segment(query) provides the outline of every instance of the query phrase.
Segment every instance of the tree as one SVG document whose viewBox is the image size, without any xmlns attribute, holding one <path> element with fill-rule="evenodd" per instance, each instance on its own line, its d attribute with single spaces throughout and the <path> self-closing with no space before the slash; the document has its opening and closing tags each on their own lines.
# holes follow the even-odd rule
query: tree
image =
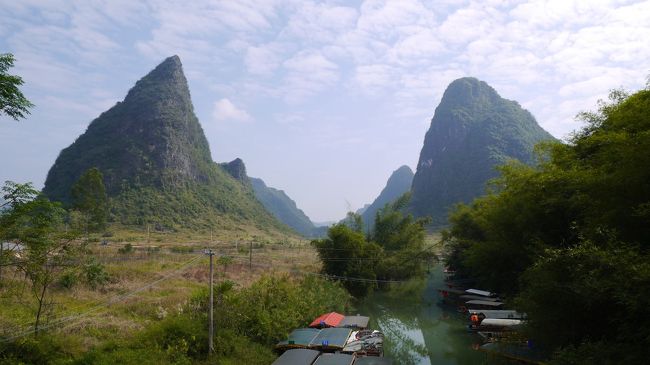
<svg viewBox="0 0 650 365">
<path fill-rule="evenodd" d="M 0 54 L 0 114 L 4 113 L 16 120 L 20 118 L 25 118 L 25 114 L 30 114 L 29 109 L 34 105 L 28 100 L 27 100 L 18 87 L 23 84 L 22 78 L 18 76 L 8 74 L 7 72 L 14 64 L 14 56 L 8 53 L 6 54 Z"/>
<path fill-rule="evenodd" d="M 327 238 L 313 241 L 323 265 L 323 272 L 343 281 L 344 285 L 352 295 L 359 297 L 365 296 L 371 289 L 380 287 L 380 284 L 395 280 L 406 280 L 424 273 L 423 262 L 432 256 L 424 247 L 425 227 L 431 220 L 427 218 L 415 219 L 410 215 L 405 215 L 402 211 L 410 199 L 408 192 L 393 203 L 385 205 L 377 214 L 375 220 L 374 231 L 364 236 L 362 217 L 351 212 L 343 222 L 330 227 Z"/>
<path fill-rule="evenodd" d="M 19 259 L 14 260 L 12 264 L 25 274 L 25 278 L 29 281 L 32 293 L 36 302 L 35 309 L 34 331 L 38 333 L 42 319 L 43 313 L 50 309 L 53 303 L 50 299 L 50 290 L 53 284 L 57 282 L 65 270 L 76 267 L 76 261 L 84 248 L 75 239 L 79 236 L 73 231 L 65 232 L 62 228 L 66 212 L 59 203 L 52 202 L 42 196 L 36 197 L 35 193 L 30 184 L 18 184 L 8 181 L 3 189 L 9 208 L 2 212 L 0 217 L 2 240 L 12 241 L 22 246 Z"/>
<path fill-rule="evenodd" d="M 6 266 L 12 266 L 16 264 L 13 259 L 16 249 L 20 246 L 8 244 L 14 237 L 13 232 L 15 226 L 17 215 L 12 213 L 22 205 L 34 199 L 38 193 L 33 187 L 31 183 L 20 184 L 7 180 L 2 188 L 3 196 L 3 202 L 0 206 L 0 282 L 2 278 L 2 269 Z"/>
<path fill-rule="evenodd" d="M 108 199 L 103 181 L 103 174 L 96 168 L 94 167 L 87 170 L 77 181 L 72 187 L 71 193 L 73 201 L 73 208 L 77 209 L 85 216 L 86 231 L 99 231 L 106 227 L 108 212 Z"/>
</svg>

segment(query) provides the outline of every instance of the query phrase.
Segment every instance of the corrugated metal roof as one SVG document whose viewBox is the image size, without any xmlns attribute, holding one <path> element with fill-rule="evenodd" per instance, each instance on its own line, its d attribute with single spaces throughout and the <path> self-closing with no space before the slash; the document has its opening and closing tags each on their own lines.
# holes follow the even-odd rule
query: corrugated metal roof
<svg viewBox="0 0 650 365">
<path fill-rule="evenodd" d="M 342 327 L 355 328 L 364 329 L 368 327 L 369 319 L 369 317 L 356 315 L 357 316 L 345 316 L 343 320 L 338 324 L 338 327 Z"/>
<path fill-rule="evenodd" d="M 314 365 L 351 365 L 354 361 L 354 355 L 342 354 L 338 354 L 322 354 L 315 361 Z"/>
<path fill-rule="evenodd" d="M 338 349 L 342 349 L 345 345 L 350 334 L 352 330 L 348 328 L 326 328 L 321 330 L 317 336 L 311 341 L 310 347 L 315 348 Z"/>
<path fill-rule="evenodd" d="M 314 361 L 319 355 L 319 351 L 308 349 L 293 349 L 285 352 L 277 359 L 271 365 L 312 365 Z"/>
<path fill-rule="evenodd" d="M 467 289 L 465 292 L 469 294 L 472 294 L 481 296 L 488 297 L 496 295 L 495 293 L 492 293 L 488 291 L 485 291 L 477 289 Z"/>
</svg>

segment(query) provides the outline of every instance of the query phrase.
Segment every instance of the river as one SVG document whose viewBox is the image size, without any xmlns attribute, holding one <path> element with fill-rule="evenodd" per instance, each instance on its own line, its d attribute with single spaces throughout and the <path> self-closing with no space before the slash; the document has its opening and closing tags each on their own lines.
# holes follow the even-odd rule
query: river
<svg viewBox="0 0 650 365">
<path fill-rule="evenodd" d="M 378 292 L 367 297 L 358 307 L 360 313 L 371 317 L 371 328 L 379 328 L 385 334 L 385 356 L 393 359 L 393 363 L 397 365 L 454 365 L 477 364 L 504 364 L 500 359 L 496 359 L 472 348 L 473 343 L 480 343 L 478 335 L 466 332 L 467 320 L 461 315 L 451 308 L 443 308 L 437 304 L 439 299 L 437 289 L 443 287 L 443 278 L 442 265 L 438 264 L 433 267 L 424 287 L 408 295 L 397 295 L 393 293 Z"/>
</svg>

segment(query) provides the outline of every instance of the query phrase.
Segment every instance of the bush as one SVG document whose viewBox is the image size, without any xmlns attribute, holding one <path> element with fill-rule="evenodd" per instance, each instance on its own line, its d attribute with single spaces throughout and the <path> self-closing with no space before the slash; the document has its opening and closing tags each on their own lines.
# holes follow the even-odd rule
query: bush
<svg viewBox="0 0 650 365">
<path fill-rule="evenodd" d="M 84 273 L 86 280 L 87 284 L 94 290 L 106 284 L 109 280 L 109 275 L 102 264 L 94 260 L 88 264 L 84 266 Z"/>
<path fill-rule="evenodd" d="M 117 251 L 121 254 L 128 254 L 133 252 L 133 246 L 129 243 L 128 243 L 121 248 Z"/>
</svg>

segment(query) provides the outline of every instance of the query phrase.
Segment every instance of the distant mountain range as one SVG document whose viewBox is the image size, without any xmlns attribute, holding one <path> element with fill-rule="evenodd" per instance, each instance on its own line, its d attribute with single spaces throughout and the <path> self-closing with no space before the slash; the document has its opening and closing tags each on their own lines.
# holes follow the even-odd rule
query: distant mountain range
<svg viewBox="0 0 650 365">
<path fill-rule="evenodd" d="M 62 151 L 49 171 L 43 191 L 49 198 L 66 203 L 70 202 L 70 189 L 82 173 L 95 166 L 102 172 L 111 207 L 110 214 L 112 220 L 128 225 L 154 224 L 165 229 L 213 227 L 227 229 L 241 229 L 242 225 L 285 232 L 290 231 L 269 213 L 257 199 L 250 184 L 242 184 L 236 171 L 241 160 L 223 166 L 212 161 L 209 145 L 194 111 L 187 83 L 180 60 L 176 55 L 168 58 L 135 84 L 124 99 L 92 121 L 85 132 L 71 145 Z"/>
<path fill-rule="evenodd" d="M 375 200 L 370 204 L 366 206 L 361 213 L 356 212 L 361 215 L 367 228 L 373 228 L 376 213 L 387 204 L 390 203 L 402 195 L 410 190 L 414 175 L 410 167 L 404 165 L 394 171 L 388 179 L 386 185 Z"/>
</svg>

